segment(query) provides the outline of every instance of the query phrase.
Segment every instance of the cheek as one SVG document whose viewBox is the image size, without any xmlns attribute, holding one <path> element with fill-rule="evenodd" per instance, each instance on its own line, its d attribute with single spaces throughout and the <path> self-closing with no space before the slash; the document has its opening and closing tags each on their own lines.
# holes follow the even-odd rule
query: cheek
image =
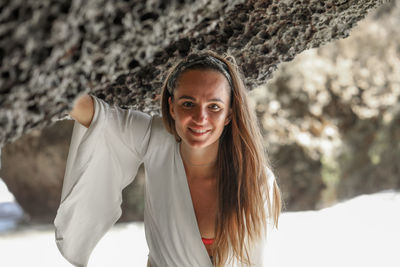
<svg viewBox="0 0 400 267">
<path fill-rule="evenodd" d="M 175 115 L 175 127 L 178 134 L 182 134 L 184 128 L 190 123 L 191 117 L 189 113 L 188 112 L 184 112 L 181 110 L 176 110 Z"/>
<path fill-rule="evenodd" d="M 177 122 L 182 124 L 183 123 L 190 119 L 191 115 L 187 110 L 182 109 L 178 107 L 178 108 L 174 110 L 176 110 L 175 114 Z"/>
<path fill-rule="evenodd" d="M 210 123 L 211 121 L 213 125 L 214 123 L 214 127 L 218 128 L 221 132 L 225 126 L 225 122 L 227 117 L 227 115 L 224 111 L 223 113 L 218 113 L 210 115 L 209 120 L 210 118 Z"/>
<path fill-rule="evenodd" d="M 212 113 L 210 116 L 214 121 L 219 122 L 224 122 L 227 116 L 228 115 L 226 111 L 224 111 L 222 112 Z"/>
</svg>

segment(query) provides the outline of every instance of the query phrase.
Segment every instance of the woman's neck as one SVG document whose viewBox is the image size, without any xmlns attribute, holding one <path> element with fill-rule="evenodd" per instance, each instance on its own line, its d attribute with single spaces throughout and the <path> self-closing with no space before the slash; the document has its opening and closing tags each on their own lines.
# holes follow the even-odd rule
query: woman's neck
<svg viewBox="0 0 400 267">
<path fill-rule="evenodd" d="M 180 145 L 180 151 L 187 175 L 189 177 L 193 179 L 202 178 L 215 178 L 217 158 L 218 154 L 218 142 L 215 143 L 205 148 L 196 149 L 189 147 L 182 142 Z"/>
</svg>

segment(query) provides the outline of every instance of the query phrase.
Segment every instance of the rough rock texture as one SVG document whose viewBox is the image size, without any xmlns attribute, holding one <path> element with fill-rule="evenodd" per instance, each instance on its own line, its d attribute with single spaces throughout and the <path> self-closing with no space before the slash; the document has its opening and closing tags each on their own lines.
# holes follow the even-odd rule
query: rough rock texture
<svg viewBox="0 0 400 267">
<path fill-rule="evenodd" d="M 228 2 L 220 1 L 171 1 L 165 2 L 147 1 L 146 4 L 133 1 L 93 1 L 29 1 L 22 3 L 9 1 L 0 5 L 0 144 L 14 141 L 32 129 L 38 130 L 64 118 L 78 95 L 90 91 L 110 103 L 116 103 L 124 107 L 130 106 L 150 113 L 159 111 L 158 103 L 152 99 L 159 91 L 165 70 L 177 60 L 191 51 L 205 48 L 233 54 L 242 68 L 250 89 L 267 81 L 279 62 L 290 61 L 297 54 L 306 49 L 319 46 L 329 41 L 348 36 L 350 29 L 372 9 L 383 1 L 281 1 L 232 1 Z M 295 210 L 313 208 L 323 186 L 321 176 L 318 172 L 304 180 L 294 179 L 292 184 L 286 184 L 290 191 L 299 193 L 288 196 L 288 207 Z M 58 183 L 57 188 L 45 184 L 46 178 L 40 183 L 35 183 L 23 176 L 3 177 L 8 185 L 13 178 L 13 183 L 24 186 L 24 192 L 35 192 L 40 195 L 52 188 L 59 191 L 63 175 L 57 173 Z M 295 155 L 297 159 L 309 159 L 304 150 L 292 145 L 282 148 L 281 154 L 277 154 L 282 160 L 282 166 L 293 167 L 291 159 L 286 155 Z M 315 153 L 314 158 L 297 164 L 297 177 L 301 178 L 311 169 L 319 169 L 321 165 L 315 158 Z M 36 196 L 17 198 L 23 207 L 32 205 Z M 41 210 L 30 209 L 31 215 L 42 214 Z M 54 206 L 47 205 L 48 210 L 54 211 Z M 7 166 L 16 166 L 15 160 Z M 59 201 L 59 197 L 51 196 L 53 200 Z M 20 192 L 17 185 L 13 193 Z"/>
<path fill-rule="evenodd" d="M 322 179 L 321 173 L 319 171 L 321 168 L 321 162 L 314 160 L 306 153 L 305 148 L 300 146 L 295 143 L 285 145 L 281 145 L 278 151 L 275 151 L 269 155 L 273 160 L 275 168 L 275 173 L 279 183 L 282 193 L 282 197 L 284 201 L 284 211 L 312 210 L 316 209 L 321 197 L 321 192 L 325 189 L 325 185 Z"/>
<path fill-rule="evenodd" d="M 29 134 L 23 136 L 11 145 L 8 145 L 3 148 L 2 167 L 0 171 L 0 176 L 7 185 L 9 191 L 13 193 L 16 200 L 22 207 L 27 215 L 36 220 L 43 221 L 47 221 L 55 216 L 58 207 L 60 202 L 62 183 L 61 182 L 64 175 L 66 161 L 68 153 L 69 141 L 72 131 L 73 121 L 67 120 L 62 122 L 58 122 L 53 125 L 42 130 L 34 130 Z"/>
<path fill-rule="evenodd" d="M 400 30 L 400 1 L 394 1 L 383 6 L 360 23 L 352 32 L 350 37 L 313 50 L 306 51 L 299 55 L 291 62 L 280 64 L 272 79 L 264 86 L 251 91 L 260 122 L 264 129 L 264 136 L 269 152 L 277 171 L 289 210 L 300 210 L 306 202 L 308 207 L 323 207 L 344 199 L 367 193 L 390 189 L 400 189 Z M 319 192 L 321 178 L 325 186 L 325 190 Z"/>
<path fill-rule="evenodd" d="M 306 49 L 319 46 L 331 40 L 347 37 L 351 28 L 371 10 L 385 0 L 314 1 L 310 0 L 286 1 L 221 1 L 217 0 L 189 1 L 113 1 L 109 0 L 41 1 L 3 1 L 0 5 L 0 108 L 0 146 L 6 142 L 13 141 L 33 128 L 42 128 L 63 117 L 72 107 L 77 96 L 90 90 L 109 102 L 125 106 L 132 106 L 146 112 L 159 110 L 158 102 L 151 101 L 160 88 L 165 71 L 176 60 L 192 51 L 205 48 L 233 54 L 244 72 L 249 87 L 265 83 L 279 62 L 292 60 L 295 55 Z"/>
</svg>

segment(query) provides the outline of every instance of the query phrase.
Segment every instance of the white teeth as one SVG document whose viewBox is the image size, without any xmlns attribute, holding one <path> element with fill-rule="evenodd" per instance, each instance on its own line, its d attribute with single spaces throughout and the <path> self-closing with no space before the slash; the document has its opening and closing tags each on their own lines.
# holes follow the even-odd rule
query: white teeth
<svg viewBox="0 0 400 267">
<path fill-rule="evenodd" d="M 193 132 L 200 133 L 204 133 L 208 131 L 206 130 L 198 130 L 190 128 Z"/>
</svg>

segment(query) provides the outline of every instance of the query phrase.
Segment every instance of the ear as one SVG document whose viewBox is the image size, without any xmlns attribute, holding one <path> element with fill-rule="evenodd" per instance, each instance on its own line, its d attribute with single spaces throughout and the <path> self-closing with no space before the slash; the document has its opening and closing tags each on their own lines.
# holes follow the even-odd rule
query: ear
<svg viewBox="0 0 400 267">
<path fill-rule="evenodd" d="M 172 99 L 170 96 L 168 99 L 169 107 L 169 111 L 171 116 L 175 121 L 175 114 L 173 104 Z"/>
<path fill-rule="evenodd" d="M 231 108 L 230 108 L 227 116 L 225 120 L 225 126 L 229 124 L 231 120 L 232 112 Z"/>
</svg>

